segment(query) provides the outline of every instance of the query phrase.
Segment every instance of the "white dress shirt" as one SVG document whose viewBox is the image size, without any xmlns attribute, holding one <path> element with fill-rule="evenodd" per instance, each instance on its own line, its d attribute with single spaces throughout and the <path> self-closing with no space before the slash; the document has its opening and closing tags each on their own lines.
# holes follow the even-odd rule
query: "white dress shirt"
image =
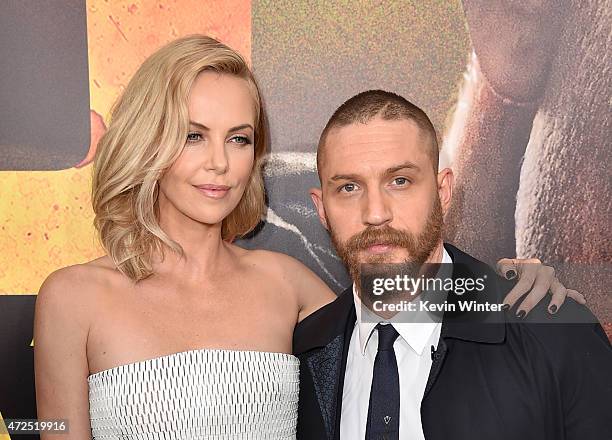
<svg viewBox="0 0 612 440">
<path fill-rule="evenodd" d="M 374 363 L 378 348 L 378 333 L 375 329 L 377 322 L 387 322 L 395 327 L 400 336 L 393 342 L 398 366 L 400 393 L 400 414 L 399 439 L 425 440 L 421 423 L 420 407 L 432 363 L 430 346 L 437 347 L 440 335 L 441 324 L 427 314 L 418 317 L 418 322 L 399 322 L 406 320 L 406 315 L 399 314 L 386 321 L 361 306 L 361 302 L 353 284 L 353 293 L 356 310 L 357 320 L 350 340 L 343 392 L 340 431 L 340 440 L 356 440 L 365 438 L 368 411 Z M 450 257 L 444 248 L 442 263 L 453 263 Z M 365 319 L 364 313 L 371 314 Z"/>
</svg>

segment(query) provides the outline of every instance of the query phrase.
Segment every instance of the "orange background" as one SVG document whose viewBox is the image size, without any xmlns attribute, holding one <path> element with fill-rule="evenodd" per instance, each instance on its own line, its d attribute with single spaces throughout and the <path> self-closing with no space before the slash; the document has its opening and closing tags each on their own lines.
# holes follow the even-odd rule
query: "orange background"
<svg viewBox="0 0 612 440">
<path fill-rule="evenodd" d="M 104 254 L 94 235 L 93 218 L 90 199 L 91 165 L 57 171 L 0 171 L 0 250 L 0 294 L 35 294 L 47 275 L 58 268 L 91 260 Z M 221 2 L 194 0 L 164 1 L 115 1 L 89 0 L 87 4 L 87 18 L 90 107 L 99 122 L 108 123 L 108 115 L 112 104 L 120 94 L 135 71 L 147 56 L 166 43 L 179 37 L 194 33 L 204 33 L 219 39 L 241 53 L 249 60 L 251 55 L 251 3 L 243 0 L 229 0 Z M 92 124 L 93 131 L 101 129 Z"/>
</svg>

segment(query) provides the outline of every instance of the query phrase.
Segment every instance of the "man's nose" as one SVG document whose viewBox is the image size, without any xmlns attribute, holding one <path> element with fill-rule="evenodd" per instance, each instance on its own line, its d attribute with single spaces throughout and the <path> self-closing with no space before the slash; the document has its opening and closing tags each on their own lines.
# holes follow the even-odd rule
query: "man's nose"
<svg viewBox="0 0 612 440">
<path fill-rule="evenodd" d="M 388 223 L 393 219 L 392 210 L 386 195 L 385 195 L 383 191 L 377 189 L 375 190 L 369 190 L 363 200 L 364 205 L 362 208 L 362 220 L 365 225 L 372 226 L 381 226 Z"/>
<path fill-rule="evenodd" d="M 228 162 L 225 141 L 218 140 L 216 141 L 212 141 L 207 145 L 205 153 L 204 167 L 209 171 L 211 171 L 217 174 L 224 174 L 228 168 Z"/>
</svg>

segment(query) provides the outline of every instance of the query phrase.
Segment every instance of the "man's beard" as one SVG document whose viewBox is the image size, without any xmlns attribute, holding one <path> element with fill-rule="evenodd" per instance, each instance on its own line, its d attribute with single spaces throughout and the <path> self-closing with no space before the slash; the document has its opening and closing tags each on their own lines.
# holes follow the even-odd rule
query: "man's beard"
<svg viewBox="0 0 612 440">
<path fill-rule="evenodd" d="M 427 218 L 425 226 L 421 232 L 417 234 L 406 231 L 395 229 L 389 226 L 377 227 L 369 227 L 349 238 L 345 243 L 341 243 L 332 229 L 330 228 L 331 240 L 338 254 L 348 269 L 352 279 L 359 288 L 361 284 L 361 276 L 362 264 L 405 264 L 407 271 L 416 274 L 427 260 L 441 239 L 443 215 L 439 197 L 436 193 L 433 206 Z M 390 261 L 389 256 L 384 254 L 371 255 L 363 261 L 359 261 L 359 254 L 374 244 L 388 245 L 403 249 L 407 252 L 408 257 L 402 261 Z"/>
</svg>

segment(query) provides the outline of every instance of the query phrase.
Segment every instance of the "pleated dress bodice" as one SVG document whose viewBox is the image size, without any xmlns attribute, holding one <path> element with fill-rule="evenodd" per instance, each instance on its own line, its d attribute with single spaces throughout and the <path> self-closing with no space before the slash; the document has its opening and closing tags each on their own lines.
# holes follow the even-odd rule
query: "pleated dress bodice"
<svg viewBox="0 0 612 440">
<path fill-rule="evenodd" d="M 172 354 L 116 367 L 93 374 L 88 377 L 89 393 L 89 408 L 92 436 L 95 440 L 108 439 L 158 440 L 165 439 L 295 439 L 299 385 L 299 360 L 293 355 L 269 352 L 204 349 L 197 349 Z"/>
</svg>

